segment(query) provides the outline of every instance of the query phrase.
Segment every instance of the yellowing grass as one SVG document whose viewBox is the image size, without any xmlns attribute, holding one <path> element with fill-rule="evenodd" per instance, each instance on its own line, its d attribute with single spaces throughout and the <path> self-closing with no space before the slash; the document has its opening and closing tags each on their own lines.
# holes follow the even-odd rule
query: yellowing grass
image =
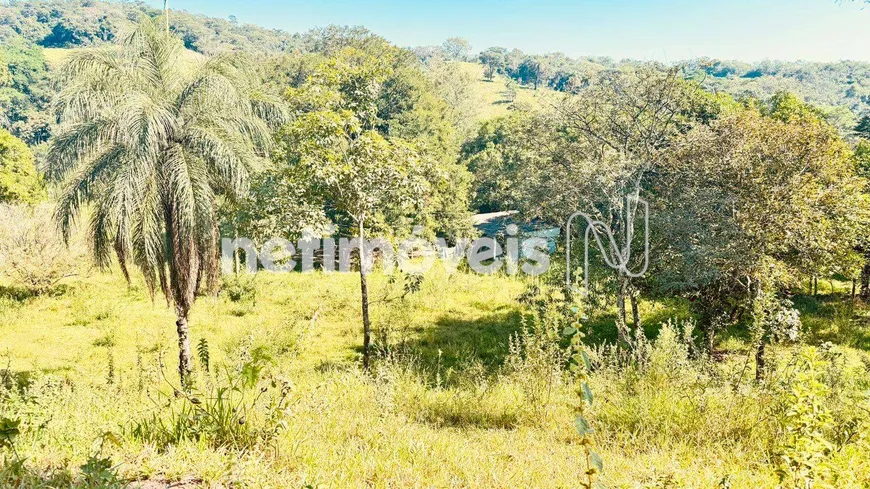
<svg viewBox="0 0 870 489">
<path fill-rule="evenodd" d="M 67 282 L 64 293 L 20 300 L 0 287 L 0 353 L 11 368 L 2 382 L 24 385 L 11 404 L 0 405 L 0 417 L 14 405 L 25 426 L 17 448 L 35 475 L 64 470 L 77 475 L 79 466 L 92 455 L 109 456 L 129 480 L 192 481 L 190 487 L 257 487 L 384 488 L 458 487 L 473 488 L 576 488 L 585 468 L 573 425 L 572 407 L 577 400 L 571 385 L 555 385 L 550 405 L 533 406 L 510 375 L 502 375 L 500 366 L 508 350 L 508 337 L 521 327 L 521 310 L 514 299 L 525 287 L 518 279 L 460 274 L 448 276 L 438 269 L 427 276 L 420 292 L 402 300 L 383 274 L 372 277 L 373 322 L 379 331 L 386 331 L 395 353 L 380 361 L 370 376 L 359 369 L 360 324 L 358 278 L 355 274 L 258 274 L 255 301 L 232 302 L 225 297 L 201 297 L 194 308 L 191 325 L 194 346 L 204 337 L 209 343 L 211 370 L 234 369 L 252 348 L 262 348 L 275 360 L 268 372 L 293 384 L 291 408 L 278 438 L 246 450 L 214 449 L 204 442 L 192 440 L 165 447 L 152 446 L 129 434 L 131 424 L 162 405 L 157 390 L 171 394 L 176 354 L 173 314 L 158 296 L 153 303 L 139 283 L 130 291 L 120 276 L 97 274 Z M 604 374 L 591 379 L 597 397 L 592 419 L 601 437 L 598 449 L 606 463 L 604 480 L 611 487 L 713 487 L 727 475 L 733 487 L 775 487 L 776 480 L 757 439 L 742 438 L 732 432 L 757 423 L 748 411 L 732 408 L 729 388 L 690 399 L 673 390 L 629 391 Z M 107 431 L 116 435 L 119 444 L 98 442 Z M 695 402 L 704 402 L 709 411 L 692 408 Z M 687 409 L 675 407 L 669 399 L 679 399 Z M 199 367 L 199 383 L 209 382 Z M 858 455 L 855 464 L 868 463 Z M 699 427 L 695 434 L 682 431 Z"/>
</svg>

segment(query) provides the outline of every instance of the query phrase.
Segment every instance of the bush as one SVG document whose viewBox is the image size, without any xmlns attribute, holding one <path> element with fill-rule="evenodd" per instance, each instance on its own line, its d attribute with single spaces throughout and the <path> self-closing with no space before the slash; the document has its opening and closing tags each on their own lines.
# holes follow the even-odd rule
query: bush
<svg viewBox="0 0 870 489">
<path fill-rule="evenodd" d="M 0 229 L 5 230 L 0 237 L 0 270 L 16 285 L 22 287 L 35 294 L 45 293 L 65 278 L 78 274 L 86 262 L 84 242 L 79 235 L 74 235 L 67 246 L 58 232 L 52 218 L 52 211 L 49 205 L 40 205 L 33 207 L 18 205 L 0 204 Z"/>
<path fill-rule="evenodd" d="M 639 335 L 636 347 L 641 351 L 626 355 L 624 351 L 613 348 L 598 349 L 592 356 L 593 363 L 597 368 L 591 379 L 593 390 L 601 401 L 597 402 L 593 410 L 598 424 L 608 436 L 629 436 L 640 446 L 653 446 L 664 443 L 681 443 L 704 448 L 717 443 L 734 444 L 758 448 L 766 446 L 764 441 L 767 437 L 766 425 L 759 426 L 759 420 L 764 418 L 763 403 L 754 389 L 734 389 L 738 379 L 745 374 L 740 370 L 733 374 L 725 370 L 720 370 L 706 357 L 693 354 L 695 348 L 691 334 L 694 324 L 690 321 L 681 322 L 671 321 L 662 325 L 657 339 L 648 343 Z"/>
<path fill-rule="evenodd" d="M 232 302 L 249 302 L 256 304 L 257 293 L 255 280 L 256 274 L 240 274 L 236 275 L 225 275 L 222 279 L 221 289 L 220 294 L 226 296 Z"/>
<path fill-rule="evenodd" d="M 133 437 L 163 448 L 188 440 L 203 441 L 213 447 L 223 447 L 245 449 L 273 440 L 286 424 L 284 418 L 289 406 L 290 383 L 273 378 L 263 379 L 263 372 L 268 362 L 267 358 L 255 350 L 249 360 L 236 369 L 226 369 L 215 382 L 208 381 L 205 389 L 186 392 L 176 388 L 172 394 L 162 394 L 166 402 L 142 419 L 134 422 L 126 429 Z"/>
</svg>

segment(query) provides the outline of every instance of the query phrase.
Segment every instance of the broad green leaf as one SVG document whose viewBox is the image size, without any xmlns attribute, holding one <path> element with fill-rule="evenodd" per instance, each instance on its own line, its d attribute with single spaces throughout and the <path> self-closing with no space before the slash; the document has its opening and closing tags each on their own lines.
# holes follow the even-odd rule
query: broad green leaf
<svg viewBox="0 0 870 489">
<path fill-rule="evenodd" d="M 590 388 L 587 383 L 583 383 L 582 385 L 583 395 L 586 402 L 590 405 L 592 405 L 594 398 L 593 394 Z"/>
<path fill-rule="evenodd" d="M 600 472 L 604 471 L 603 470 L 603 461 L 601 457 L 595 452 L 590 452 L 590 461 L 594 468 L 595 467 Z"/>
<path fill-rule="evenodd" d="M 581 351 L 581 356 L 582 358 L 587 371 L 591 371 L 592 366 L 589 358 L 586 352 L 585 351 Z"/>
<path fill-rule="evenodd" d="M 575 420 L 575 425 L 579 434 L 582 436 L 586 436 L 588 434 L 592 433 L 592 429 L 590 427 L 586 419 L 582 416 L 578 416 Z"/>
</svg>

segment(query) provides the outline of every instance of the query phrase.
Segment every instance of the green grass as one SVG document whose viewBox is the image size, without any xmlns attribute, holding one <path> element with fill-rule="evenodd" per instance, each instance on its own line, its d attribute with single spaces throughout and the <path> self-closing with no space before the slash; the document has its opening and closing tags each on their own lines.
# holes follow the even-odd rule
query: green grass
<svg viewBox="0 0 870 489">
<path fill-rule="evenodd" d="M 193 345 L 205 337 L 210 345 L 211 372 L 239 366 L 257 348 L 274 359 L 268 374 L 292 385 L 285 427 L 275 439 L 241 451 L 189 440 L 161 447 L 131 435 L 129 427 L 164 405 L 159 392 L 171 395 L 176 354 L 173 314 L 159 297 L 153 303 L 139 283 L 130 290 L 118 275 L 101 274 L 70 280 L 55 294 L 31 298 L 10 288 L 0 288 L 0 354 L 10 370 L 2 376 L 13 397 L 0 410 L 0 416 L 14 413 L 25 421 L 18 448 L 32 472 L 31 485 L 47 487 L 79 478 L 79 466 L 96 454 L 110 458 L 122 478 L 135 481 L 193 481 L 194 486 L 247 487 L 576 487 L 584 469 L 571 410 L 577 401 L 570 383 L 556 385 L 546 405 L 532 405 L 524 389 L 528 382 L 503 369 L 510 335 L 520 329 L 523 312 L 514 300 L 525 287 L 519 279 L 460 274 L 449 276 L 437 270 L 428 275 L 420 292 L 402 300 L 380 302 L 372 309 L 378 345 L 390 348 L 369 377 L 359 369 L 361 334 L 357 276 L 353 274 L 258 274 L 255 298 L 234 302 L 225 297 L 200 297 L 191 316 Z M 731 380 L 750 377 L 740 373 L 743 357 L 735 357 L 716 367 L 716 374 L 674 356 L 662 345 L 648 373 L 627 375 L 605 367 L 591 379 L 597 398 L 593 413 L 609 487 L 713 487 L 727 475 L 733 487 L 775 487 L 768 443 L 776 434 L 761 396 L 778 399 L 745 383 L 735 391 Z M 666 318 L 685 314 L 684 305 L 644 304 L 643 309 L 651 337 Z M 377 274 L 372 278 L 373 301 L 398 295 L 385 277 Z M 606 317 L 590 320 L 590 335 L 606 341 L 612 327 Z M 856 474 L 868 474 L 867 458 L 855 455 Z M 216 375 L 199 371 L 198 386 L 214 384 Z M 118 442 L 99 444 L 111 432 Z M 816 307 L 813 317 L 824 317 L 823 307 Z M 788 347 L 773 356 L 786 359 Z"/>
<path fill-rule="evenodd" d="M 516 100 L 512 102 L 506 99 L 505 95 L 506 85 L 508 78 L 497 73 L 492 80 L 487 80 L 484 76 L 484 66 L 478 63 L 457 62 L 463 72 L 469 74 L 475 82 L 472 86 L 471 97 L 476 103 L 475 118 L 480 121 L 506 115 L 515 107 L 521 106 L 531 108 L 537 108 L 543 106 L 556 97 L 557 93 L 545 88 L 534 89 L 528 86 L 516 86 Z"/>
</svg>

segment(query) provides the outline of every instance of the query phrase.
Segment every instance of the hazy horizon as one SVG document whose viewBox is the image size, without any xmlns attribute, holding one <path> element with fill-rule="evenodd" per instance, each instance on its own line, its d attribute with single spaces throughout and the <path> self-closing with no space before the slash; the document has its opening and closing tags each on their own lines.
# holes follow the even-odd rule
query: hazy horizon
<svg viewBox="0 0 870 489">
<path fill-rule="evenodd" d="M 469 2 L 454 0 L 421 4 L 391 0 L 341 0 L 280 2 L 276 0 L 253 1 L 241 6 L 227 0 L 170 0 L 170 8 L 226 19 L 232 14 L 242 23 L 249 23 L 293 33 L 331 24 L 363 26 L 396 44 L 409 47 L 439 44 L 448 37 L 458 36 L 468 39 L 476 53 L 492 45 L 537 54 L 560 52 L 572 57 L 605 56 L 618 60 L 627 58 L 645 61 L 671 62 L 702 57 L 750 62 L 763 60 L 802 61 L 870 61 L 870 11 L 860 2 L 838 2 L 826 0 L 777 0 L 759 4 L 743 1 L 719 4 L 682 0 L 663 0 L 644 2 L 639 0 L 566 2 L 553 0 L 536 3 L 525 0 L 484 0 Z M 147 0 L 150 5 L 161 8 L 163 0 Z"/>
</svg>

